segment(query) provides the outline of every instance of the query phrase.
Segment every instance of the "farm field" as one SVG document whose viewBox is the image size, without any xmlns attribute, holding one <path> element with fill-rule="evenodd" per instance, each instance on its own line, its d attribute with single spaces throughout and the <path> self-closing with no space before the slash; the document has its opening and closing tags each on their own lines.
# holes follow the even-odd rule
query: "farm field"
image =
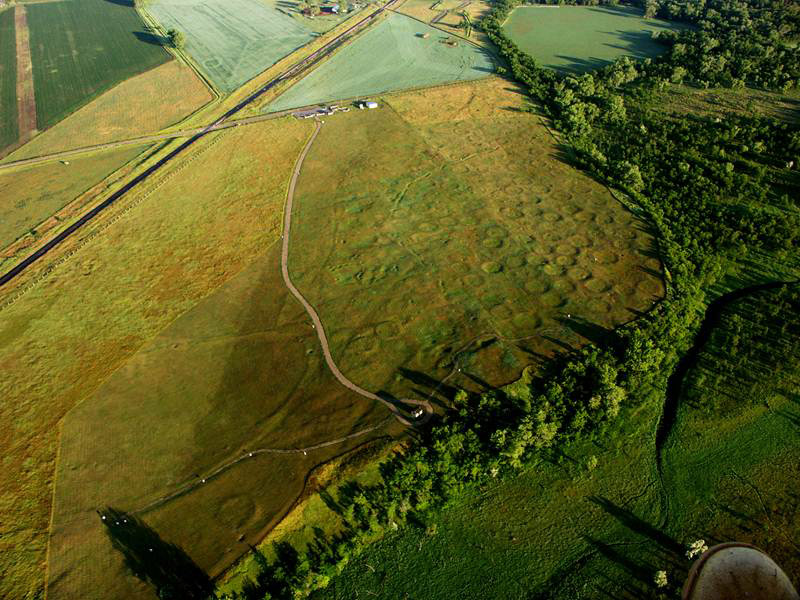
<svg viewBox="0 0 800 600">
<path fill-rule="evenodd" d="M 337 52 L 332 57 L 294 85 L 267 106 L 266 111 L 276 111 L 335 100 L 364 96 L 409 88 L 435 85 L 445 83 L 478 79 L 490 74 L 495 70 L 491 57 L 481 49 L 462 41 L 453 47 L 442 42 L 449 37 L 445 33 L 401 14 L 392 13 Z"/>
<path fill-rule="evenodd" d="M 80 157 L 69 161 L 69 165 L 56 162 L 0 173 L 0 249 L 38 225 L 81 194 L 142 152 L 147 146 L 133 146 Z"/>
<path fill-rule="evenodd" d="M 505 80 L 493 79 L 392 97 L 382 109 L 335 115 L 328 119 L 305 162 L 296 192 L 290 265 L 293 281 L 318 311 L 328 330 L 332 353 L 344 374 L 364 387 L 402 397 L 447 377 L 449 384 L 473 389 L 503 384 L 518 377 L 523 366 L 564 349 L 577 347 L 650 307 L 662 295 L 659 261 L 653 257 L 652 238 L 645 228 L 602 187 L 572 170 L 557 157 L 555 145 L 546 129 L 514 109 L 523 99 Z"/>
<path fill-rule="evenodd" d="M 220 90 L 230 92 L 313 38 L 312 32 L 294 18 L 259 0 L 231 0 L 223 5 L 209 0 L 153 0 L 146 9 L 165 29 L 176 28 L 186 33 L 185 49 Z"/>
<path fill-rule="evenodd" d="M 606 7 L 594 6 L 527 6 L 514 9 L 504 27 L 509 37 L 544 66 L 571 72 L 584 72 L 601 67 L 622 56 L 627 56 L 640 59 L 660 54 L 665 48 L 651 38 L 653 32 L 677 28 L 676 23 L 653 19 L 643 19 L 641 9 L 621 6 Z"/>
<path fill-rule="evenodd" d="M 736 89 L 717 88 L 709 89 L 701 89 L 683 85 L 671 84 L 659 93 L 657 105 L 667 111 L 678 114 L 698 114 L 722 118 L 730 114 L 745 115 L 757 114 L 775 118 L 792 123 L 800 122 L 800 91 L 796 90 L 785 92 L 772 92 L 750 88 Z"/>
<path fill-rule="evenodd" d="M 16 48 L 14 7 L 0 11 L 0 151 L 16 142 L 18 138 L 17 96 L 16 87 L 17 79 Z"/>
<path fill-rule="evenodd" d="M 178 61 L 171 61 L 124 81 L 38 136 L 10 155 L 6 160 L 19 160 L 87 146 L 105 143 L 152 133 L 179 121 L 212 100 L 211 93 L 190 68 Z"/>
<path fill-rule="evenodd" d="M 310 130 L 310 124 L 279 120 L 209 135 L 165 173 L 119 206 L 111 208 L 92 228 L 101 231 L 16 303 L 2 309 L 0 321 L 0 396 L 8 400 L 0 406 L 0 423 L 13 434 L 0 439 L 6 466 L 0 476 L 0 523 L 15 523 L 13 531 L 3 530 L 3 551 L 0 555 L 0 597 L 17 598 L 41 593 L 56 454 L 59 445 L 58 424 L 67 412 L 94 392 L 97 386 L 164 328 L 237 273 L 277 239 L 282 202 L 291 167 Z M 138 200 L 138 204 L 111 226 L 100 228 Z M 76 248 L 80 241 L 66 241 L 61 253 Z"/>
<path fill-rule="evenodd" d="M 800 455 L 800 401 L 797 397 L 800 299 L 796 287 L 792 293 L 765 291 L 734 302 L 725 309 L 684 382 L 677 420 L 663 452 L 664 498 L 660 495 L 654 438 L 659 416 L 652 403 L 625 413 L 614 428 L 590 442 L 577 443 L 543 457 L 517 476 L 469 493 L 444 510 L 383 539 L 334 578 L 328 588 L 312 598 L 342 600 L 367 594 L 390 598 L 427 598 L 546 597 L 558 600 L 572 598 L 658 598 L 652 575 L 665 568 L 672 586 L 680 587 L 691 564 L 683 552 L 692 541 L 702 538 L 710 545 L 734 539 L 755 544 L 775 558 L 797 585 L 799 569 L 796 542 L 798 531 L 796 485 Z"/>
<path fill-rule="evenodd" d="M 445 0 L 438 2 L 431 0 L 406 0 L 397 11 L 430 24 L 436 19 L 435 26 L 458 35 L 466 34 L 461 26 L 462 20 L 461 12 L 466 12 L 475 24 L 489 9 L 489 4 L 482 0 L 473 0 L 468 2 L 464 0 Z M 473 31 L 470 37 L 473 41 L 484 44 L 486 40 L 477 31 Z M 441 15 L 446 10 L 447 14 Z"/>
<path fill-rule="evenodd" d="M 60 2 L 34 3 L 26 5 L 29 29 L 39 130 L 50 127 L 81 106 L 118 83 L 169 60 L 169 54 L 159 45 L 152 42 L 132 4 L 102 0 L 67 0 Z"/>
</svg>

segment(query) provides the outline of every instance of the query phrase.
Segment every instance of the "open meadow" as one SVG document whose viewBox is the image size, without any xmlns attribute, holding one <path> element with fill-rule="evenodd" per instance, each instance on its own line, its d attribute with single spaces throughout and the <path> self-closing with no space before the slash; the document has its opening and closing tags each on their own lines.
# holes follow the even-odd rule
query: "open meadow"
<svg viewBox="0 0 800 600">
<path fill-rule="evenodd" d="M 764 290 L 725 303 L 708 318 L 709 335 L 677 384 L 678 412 L 659 465 L 655 433 L 661 421 L 657 403 L 627 410 L 610 430 L 540 456 L 520 474 L 463 494 L 453 505 L 379 541 L 332 580 L 328 588 L 311 596 L 316 600 L 375 596 L 383 598 L 544 598 L 560 600 L 575 598 L 614 598 L 629 600 L 660 597 L 652 581 L 657 570 L 666 570 L 673 589 L 684 581 L 692 562 L 684 555 L 688 545 L 700 538 L 710 545 L 732 540 L 750 543 L 770 553 L 796 584 L 800 584 L 797 544 L 799 530 L 797 484 L 800 473 L 800 405 L 797 364 L 800 343 L 800 295 L 796 284 L 791 288 Z M 351 500 L 342 492 L 333 496 L 345 508 Z"/>
<path fill-rule="evenodd" d="M 168 61 L 171 57 L 151 35 L 144 30 L 144 25 L 131 2 L 102 0 L 65 0 L 57 2 L 33 3 L 26 5 L 29 30 L 35 92 L 37 121 L 40 130 L 53 125 L 81 106 L 118 83 Z"/>
<path fill-rule="evenodd" d="M 176 28 L 186 34 L 185 50 L 218 88 L 226 92 L 232 91 L 282 58 L 308 42 L 314 37 L 311 31 L 291 16 L 260 0 L 231 0 L 221 4 L 207 0 L 153 0 L 146 8 L 165 30 Z"/>
<path fill-rule="evenodd" d="M 178 61 L 171 61 L 124 81 L 41 134 L 8 156 L 5 161 L 19 160 L 77 148 L 101 144 L 153 133 L 179 121 L 212 100 L 211 92 L 190 68 Z"/>
<path fill-rule="evenodd" d="M 462 40 L 455 41 L 453 46 L 446 43 L 450 38 L 447 34 L 404 15 L 391 13 L 377 24 L 351 42 L 269 104 L 266 110 L 273 112 L 312 104 L 375 94 L 391 91 L 482 78 L 494 72 L 494 61 L 485 51 Z"/>
<path fill-rule="evenodd" d="M 0 523 L 15 523 L 15 529 L 3 531 L 3 551 L 0 555 L 0 597 L 13 598 L 41 594 L 61 420 L 156 334 L 241 270 L 278 238 L 280 213 L 290 169 L 310 130 L 310 124 L 280 120 L 210 135 L 156 179 L 107 212 L 84 233 L 63 243 L 56 256 L 76 252 L 0 314 L 0 396 L 7 400 L 0 407 L 0 421 L 10 434 L 0 438 L 5 467 L 0 476 Z"/>
<path fill-rule="evenodd" d="M 16 142 L 18 137 L 17 94 L 16 88 L 17 82 L 16 48 L 14 7 L 0 10 L 0 151 Z"/>
<path fill-rule="evenodd" d="M 493 79 L 391 97 L 381 109 L 330 116 L 306 159 L 297 189 L 290 261 L 292 277 L 326 323 L 334 357 L 344 373 L 364 387 L 402 397 L 448 377 L 448 384 L 470 388 L 503 384 L 518 377 L 522 367 L 557 352 L 579 346 L 652 306 L 663 292 L 658 261 L 647 226 L 622 207 L 605 188 L 570 169 L 562 160 L 547 129 L 518 110 L 523 97 L 505 81 Z"/>
<path fill-rule="evenodd" d="M 0 172 L 0 249 L 8 245 L 47 219 L 78 196 L 142 152 L 146 146 L 130 146 L 76 158 L 67 163 L 53 162 Z"/>
<path fill-rule="evenodd" d="M 642 18 L 642 9 L 625 6 L 570 6 L 538 5 L 520 7 L 513 11 L 504 26 L 507 35 L 524 51 L 532 56 L 544 66 L 571 72 L 584 72 L 602 67 L 623 55 L 639 59 L 658 55 L 666 48 L 652 39 L 653 32 L 680 28 L 673 22 Z"/>
</svg>

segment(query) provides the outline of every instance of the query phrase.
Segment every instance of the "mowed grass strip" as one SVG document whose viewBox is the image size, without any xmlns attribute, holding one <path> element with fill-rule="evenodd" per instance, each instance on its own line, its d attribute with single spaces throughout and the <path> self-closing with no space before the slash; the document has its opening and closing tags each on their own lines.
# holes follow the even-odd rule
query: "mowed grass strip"
<svg viewBox="0 0 800 600">
<path fill-rule="evenodd" d="M 50 127 L 81 106 L 119 82 L 170 60 L 169 54 L 144 31 L 144 26 L 132 4 L 125 1 L 115 2 L 104 0 L 66 0 L 62 2 L 35 3 L 26 5 L 29 30 L 37 108 L 37 120 L 39 129 Z"/>
<path fill-rule="evenodd" d="M 282 58 L 313 39 L 312 32 L 292 17 L 259 0 L 227 0 L 224 4 L 210 0 L 154 0 L 146 8 L 165 29 L 176 28 L 186 34 L 185 51 L 189 53 L 199 66 L 220 89 L 227 92 L 232 91 Z"/>
<path fill-rule="evenodd" d="M 16 88 L 17 80 L 16 47 L 14 7 L 0 11 L 0 151 L 16 142 L 18 138 L 18 117 Z"/>
<path fill-rule="evenodd" d="M 523 97 L 504 80 L 494 79 L 393 96 L 379 109 L 329 116 L 306 160 L 297 187 L 289 269 L 296 284 L 318 311 L 327 328 L 333 354 L 342 372 L 363 387 L 403 397 L 420 393 L 420 381 L 438 381 L 452 374 L 449 383 L 474 389 L 478 380 L 497 386 L 516 378 L 524 366 L 545 355 L 581 345 L 648 308 L 663 293 L 659 261 L 651 256 L 653 240 L 645 225 L 628 212 L 604 188 L 559 160 L 554 140 L 536 118 L 518 111 Z"/>
<path fill-rule="evenodd" d="M 55 162 L 8 172 L 0 172 L 0 248 L 9 244 L 38 225 L 81 194 L 142 152 L 147 146 L 132 146 L 76 158 L 67 163 Z"/>
<path fill-rule="evenodd" d="M 0 391 L 0 426 L 7 434 L 0 437 L 0 449 L 6 461 L 0 477 L 0 520 L 5 547 L 0 556 L 0 598 L 18 598 L 41 590 L 58 438 L 58 424 L 65 414 L 162 329 L 243 268 L 278 236 L 282 202 L 291 169 L 312 125 L 291 120 L 280 120 L 210 135 L 162 174 L 167 178 L 156 191 L 95 238 L 12 305 L 2 310 L 0 321 Z M 95 227 L 124 209 L 124 205 L 107 211 Z M 77 241 L 66 241 L 62 251 L 68 252 Z"/>
<path fill-rule="evenodd" d="M 171 61 L 156 68 L 124 81 L 38 136 L 10 155 L 6 160 L 19 160 L 82 147 L 126 139 L 155 132 L 180 120 L 213 99 L 211 93 L 190 68 L 178 61 Z"/>
<path fill-rule="evenodd" d="M 641 9 L 627 6 L 527 6 L 514 9 L 504 26 L 508 36 L 524 50 L 545 66 L 571 72 L 583 72 L 599 68 L 622 56 L 629 56 L 633 58 L 645 58 L 661 54 L 666 48 L 652 39 L 652 33 L 662 30 L 679 29 L 681 25 L 656 19 L 644 19 Z"/>
<path fill-rule="evenodd" d="M 444 42 L 451 37 L 447 34 L 404 15 L 391 13 L 387 17 L 358 37 L 290 88 L 267 107 L 267 111 L 276 111 L 318 103 L 417 87 L 430 86 L 449 82 L 473 80 L 487 76 L 494 71 L 493 61 L 485 51 L 459 39 L 453 47 Z"/>
</svg>

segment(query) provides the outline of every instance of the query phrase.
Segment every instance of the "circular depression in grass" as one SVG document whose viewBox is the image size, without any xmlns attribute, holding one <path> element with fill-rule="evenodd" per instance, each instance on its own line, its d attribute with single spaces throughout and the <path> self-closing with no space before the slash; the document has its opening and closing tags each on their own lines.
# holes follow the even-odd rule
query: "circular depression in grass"
<svg viewBox="0 0 800 600">
<path fill-rule="evenodd" d="M 503 238 L 484 238 L 481 243 L 484 247 L 491 248 L 499 248 L 503 246 L 504 242 Z"/>
<path fill-rule="evenodd" d="M 482 263 L 481 268 L 484 272 L 491 274 L 499 273 L 503 270 L 503 266 L 501 263 L 494 261 L 489 261 Z"/>
<path fill-rule="evenodd" d="M 591 275 L 587 269 L 580 267 L 573 267 L 567 271 L 567 276 L 573 281 L 582 281 L 587 279 Z"/>
<path fill-rule="evenodd" d="M 535 294 L 542 294 L 548 291 L 552 288 L 552 284 L 548 280 L 541 278 L 535 278 L 535 277 L 527 280 L 524 285 L 524 289 L 529 292 Z"/>
<path fill-rule="evenodd" d="M 569 267 L 574 266 L 576 262 L 574 256 L 562 255 L 555 259 L 556 264 L 563 267 Z"/>
<path fill-rule="evenodd" d="M 515 314 L 511 320 L 514 327 L 524 332 L 528 332 L 533 331 L 541 327 L 543 322 L 541 318 L 535 315 L 529 314 Z"/>
<path fill-rule="evenodd" d="M 566 301 L 562 294 L 557 291 L 549 291 L 544 293 L 539 296 L 539 302 L 544 306 L 552 308 L 556 308 L 561 306 L 566 303 Z"/>
<path fill-rule="evenodd" d="M 523 267 L 526 263 L 524 256 L 518 255 L 513 255 L 505 258 L 503 262 L 507 268 L 515 269 Z"/>
<path fill-rule="evenodd" d="M 607 292 L 611 290 L 611 285 L 607 282 L 600 279 L 592 278 L 585 282 L 586 289 L 593 293 L 603 293 Z"/>
<path fill-rule="evenodd" d="M 549 264 L 544 265 L 543 269 L 546 274 L 552 276 L 559 276 L 564 273 L 564 268 L 560 265 L 552 263 L 547 263 Z"/>
</svg>

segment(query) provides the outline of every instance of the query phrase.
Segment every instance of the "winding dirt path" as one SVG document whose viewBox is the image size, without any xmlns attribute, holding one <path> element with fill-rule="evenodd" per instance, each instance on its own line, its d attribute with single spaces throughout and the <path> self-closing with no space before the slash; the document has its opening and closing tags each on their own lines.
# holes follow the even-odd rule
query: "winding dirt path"
<svg viewBox="0 0 800 600">
<path fill-rule="evenodd" d="M 281 266 L 283 279 L 287 287 L 304 308 L 311 319 L 319 340 L 327 366 L 331 372 L 342 385 L 365 398 L 381 402 L 388 407 L 398 421 L 408 426 L 412 426 L 412 421 L 403 414 L 396 403 L 362 388 L 347 378 L 340 370 L 333 359 L 324 327 L 317 312 L 301 293 L 293 283 L 289 274 L 288 264 L 292 214 L 294 195 L 297 181 L 305 159 L 322 126 L 322 121 L 317 121 L 315 129 L 299 157 L 295 166 L 289 186 L 284 213 L 284 224 L 282 240 Z M 421 407 L 424 413 L 417 418 L 412 417 L 414 424 L 422 424 L 431 418 L 433 411 L 431 404 L 426 400 L 420 400 L 404 398 L 399 403 Z"/>
</svg>

